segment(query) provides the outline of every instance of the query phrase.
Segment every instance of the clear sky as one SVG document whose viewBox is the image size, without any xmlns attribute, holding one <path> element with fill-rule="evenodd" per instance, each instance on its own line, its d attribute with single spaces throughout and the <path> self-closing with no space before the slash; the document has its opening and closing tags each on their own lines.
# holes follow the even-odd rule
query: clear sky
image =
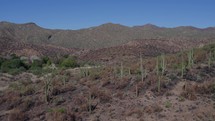
<svg viewBox="0 0 215 121">
<path fill-rule="evenodd" d="M 185 26 L 189 25 L 198 27 L 202 28 L 211 26 L 215 26 L 215 0 L 0 0 L 0 21 L 7 21 L 16 23 L 20 23 L 33 22 L 45 28 L 60 29 L 76 29 L 85 28 L 98 25 L 109 22 L 118 23 L 129 26 L 139 25 L 143 25 L 149 23 L 165 27 Z"/>
</svg>

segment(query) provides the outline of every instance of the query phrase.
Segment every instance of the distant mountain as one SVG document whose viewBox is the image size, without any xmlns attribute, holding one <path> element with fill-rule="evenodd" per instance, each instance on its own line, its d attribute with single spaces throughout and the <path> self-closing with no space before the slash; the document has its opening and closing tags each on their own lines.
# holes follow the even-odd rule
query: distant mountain
<svg viewBox="0 0 215 121">
<path fill-rule="evenodd" d="M 57 30 L 45 29 L 33 23 L 17 24 L 6 22 L 0 22 L 0 38 L 9 38 L 17 41 L 22 42 L 39 45 L 50 45 L 50 44 L 67 48 L 75 48 L 94 49 L 111 47 L 121 45 L 129 42 L 129 41 L 149 39 L 167 40 L 171 40 L 171 42 L 178 41 L 190 43 L 191 42 L 195 43 L 207 41 L 214 41 L 215 35 L 215 28 L 213 27 L 202 29 L 189 26 L 185 26 L 173 28 L 169 28 L 159 27 L 151 24 L 147 24 L 142 26 L 129 27 L 118 24 L 109 23 L 94 27 L 84 29 L 76 30 Z"/>
</svg>

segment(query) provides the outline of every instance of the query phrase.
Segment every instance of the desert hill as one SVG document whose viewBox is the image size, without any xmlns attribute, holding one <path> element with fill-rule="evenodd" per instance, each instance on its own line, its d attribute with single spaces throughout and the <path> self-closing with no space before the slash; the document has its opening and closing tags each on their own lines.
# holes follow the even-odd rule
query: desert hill
<svg viewBox="0 0 215 121">
<path fill-rule="evenodd" d="M 13 23 L 5 22 L 0 22 L 0 37 L 9 37 L 19 41 L 28 43 L 33 44 L 50 44 L 67 48 L 95 49 L 111 47 L 121 45 L 127 43 L 131 41 L 151 39 L 166 40 L 171 40 L 172 42 L 176 42 L 180 41 L 190 43 L 190 42 L 197 43 L 200 41 L 214 40 L 215 36 L 215 28 L 211 27 L 202 29 L 189 26 L 184 26 L 173 28 L 169 28 L 159 27 L 151 24 L 147 24 L 142 26 L 138 26 L 130 27 L 118 24 L 109 23 L 94 27 L 84 29 L 76 30 L 61 30 L 57 29 L 55 30 L 42 28 L 34 23 L 17 24 Z"/>
</svg>

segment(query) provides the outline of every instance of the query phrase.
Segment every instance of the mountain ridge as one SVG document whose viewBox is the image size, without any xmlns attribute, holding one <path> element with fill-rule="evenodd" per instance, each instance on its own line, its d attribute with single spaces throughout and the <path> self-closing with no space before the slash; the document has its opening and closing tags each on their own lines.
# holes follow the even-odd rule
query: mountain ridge
<svg viewBox="0 0 215 121">
<path fill-rule="evenodd" d="M 13 22 L 5 21 L 0 21 L 0 25 L 3 24 L 8 24 L 23 25 L 34 25 L 44 29 L 53 30 L 69 30 L 73 31 L 80 30 L 93 28 L 101 26 L 112 25 L 117 25 L 126 27 L 130 28 L 141 27 L 148 27 L 152 26 L 150 27 L 165 28 L 172 29 L 180 27 L 186 28 L 186 27 L 190 28 L 188 27 L 192 28 L 201 29 L 205 30 L 203 29 L 208 29 L 212 28 L 215 29 L 215 26 L 202 27 L 198 27 L 189 25 L 185 26 L 183 25 L 172 27 L 159 26 L 155 24 L 151 23 L 147 23 L 142 25 L 136 25 L 128 26 L 123 24 L 110 22 L 104 23 L 99 25 L 89 26 L 91 27 L 86 27 L 78 29 L 74 29 L 70 28 L 72 29 L 55 28 L 49 28 L 43 27 L 39 25 L 34 22 L 17 23 Z"/>
<path fill-rule="evenodd" d="M 130 41 L 141 39 L 139 40 L 150 39 L 160 39 L 176 41 L 175 40 L 197 41 L 196 42 L 204 40 L 213 39 L 215 38 L 215 27 L 201 28 L 194 27 L 190 26 L 182 26 L 171 28 L 160 27 L 152 24 L 148 24 L 141 26 L 135 26 L 131 27 L 113 23 L 108 23 L 88 28 L 76 30 L 49 29 L 41 27 L 36 24 L 32 22 L 20 24 L 11 23 L 11 22 L 2 21 L 0 24 L 0 37 L 7 37 L 12 38 L 16 41 L 26 42 L 32 44 L 49 44 L 62 47 L 69 48 L 92 49 L 96 49 L 109 47 L 121 45 L 127 43 Z"/>
</svg>

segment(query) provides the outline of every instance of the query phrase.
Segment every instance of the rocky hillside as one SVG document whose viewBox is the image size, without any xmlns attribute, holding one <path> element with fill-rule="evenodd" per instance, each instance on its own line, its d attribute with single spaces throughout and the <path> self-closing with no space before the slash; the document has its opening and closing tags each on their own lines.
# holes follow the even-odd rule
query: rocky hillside
<svg viewBox="0 0 215 121">
<path fill-rule="evenodd" d="M 4 37 L 0 37 L 0 54 L 2 55 L 6 55 L 15 54 L 19 56 L 25 56 L 29 57 L 34 55 L 39 56 L 43 56 L 56 57 L 60 55 L 66 55 L 70 54 L 71 55 L 75 55 L 83 51 L 79 50 L 78 52 L 78 49 L 70 49 L 57 46 L 51 45 L 40 45 L 32 44 L 24 42 L 19 41 L 11 38 Z"/>
<path fill-rule="evenodd" d="M 215 37 L 215 28 L 213 27 L 203 29 L 187 26 L 178 27 L 174 28 L 168 28 L 160 27 L 153 25 L 149 24 L 142 26 L 127 27 L 119 24 L 115 24 L 109 23 L 98 26 L 85 29 L 75 30 L 58 30 L 44 29 L 33 23 L 20 24 L 16 24 L 7 22 L 0 22 L 0 37 L 9 37 L 17 40 L 23 42 L 34 44 L 50 44 L 68 48 L 96 49 L 121 45 L 134 40 L 155 39 L 171 40 L 171 42 L 176 42 L 180 41 L 189 43 L 193 42 L 190 44 L 197 43 L 200 41 L 209 41 L 207 40 L 213 41 Z"/>
</svg>

